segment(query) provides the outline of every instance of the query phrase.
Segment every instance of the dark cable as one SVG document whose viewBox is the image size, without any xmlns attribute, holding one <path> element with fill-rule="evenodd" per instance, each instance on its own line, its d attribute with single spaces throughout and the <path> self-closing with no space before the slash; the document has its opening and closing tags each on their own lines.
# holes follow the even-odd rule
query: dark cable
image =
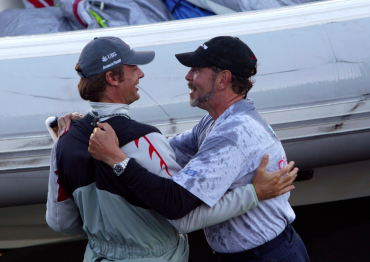
<svg viewBox="0 0 370 262">
<path fill-rule="evenodd" d="M 177 7 L 178 7 L 182 0 L 179 0 L 174 6 L 171 11 L 172 15 Z"/>
</svg>

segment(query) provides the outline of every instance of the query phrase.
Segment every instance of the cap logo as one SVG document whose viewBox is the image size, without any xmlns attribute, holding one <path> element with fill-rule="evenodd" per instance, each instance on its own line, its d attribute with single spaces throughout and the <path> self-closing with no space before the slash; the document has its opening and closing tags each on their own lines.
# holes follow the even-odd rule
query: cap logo
<svg viewBox="0 0 370 262">
<path fill-rule="evenodd" d="M 256 60 L 256 58 L 254 54 L 252 54 L 251 58 L 252 60 Z"/>
<path fill-rule="evenodd" d="M 102 58 L 102 62 L 105 62 L 112 58 L 115 58 L 113 57 L 117 56 L 116 52 L 114 52 L 107 55 L 108 56 L 103 56 Z"/>
<path fill-rule="evenodd" d="M 205 50 L 208 49 L 208 45 L 207 47 L 204 43 L 202 46 Z"/>
<path fill-rule="evenodd" d="M 121 59 L 117 59 L 119 60 L 114 61 L 111 63 L 107 65 L 103 66 L 103 70 L 105 70 L 105 69 L 113 66 L 121 62 Z"/>
</svg>

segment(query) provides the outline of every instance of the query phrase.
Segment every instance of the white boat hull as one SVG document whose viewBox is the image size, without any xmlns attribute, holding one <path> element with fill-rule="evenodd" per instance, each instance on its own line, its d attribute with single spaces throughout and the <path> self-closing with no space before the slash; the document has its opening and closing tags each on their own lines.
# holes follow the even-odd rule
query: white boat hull
<svg viewBox="0 0 370 262">
<path fill-rule="evenodd" d="M 238 36 L 250 46 L 258 58 L 258 72 L 255 85 L 248 96 L 254 100 L 257 108 L 271 125 L 282 142 L 289 160 L 294 160 L 304 174 L 313 174 L 313 179 L 297 182 L 291 197 L 291 205 L 303 205 L 366 196 L 370 195 L 370 35 L 370 3 L 365 0 L 336 0 L 305 5 L 278 9 L 178 21 L 139 26 L 70 32 L 60 34 L 4 38 L 0 38 L 0 70 L 1 88 L 0 119 L 3 127 L 0 132 L 0 214 L 14 215 L 14 220 L 4 220 L 0 226 L 1 230 L 13 227 L 13 223 L 22 217 L 15 214 L 34 212 L 39 219 L 36 224 L 20 220 L 17 234 L 5 233 L 0 236 L 0 248 L 8 248 L 64 239 L 48 230 L 44 221 L 50 151 L 53 143 L 44 126 L 45 119 L 52 115 L 60 116 L 72 111 L 87 112 L 88 103 L 80 99 L 76 88 L 79 78 L 74 69 L 78 56 L 84 45 L 94 37 L 112 35 L 120 37 L 137 50 L 153 50 L 157 53 L 154 62 L 142 68 L 146 75 L 140 82 L 141 99 L 130 107 L 131 118 L 155 125 L 167 136 L 189 129 L 204 115 L 204 111 L 189 106 L 189 93 L 184 77 L 188 69 L 178 63 L 173 54 L 194 50 L 206 40 L 219 35 L 229 35 Z M 33 239 L 24 237 L 36 225 L 44 229 Z"/>
</svg>

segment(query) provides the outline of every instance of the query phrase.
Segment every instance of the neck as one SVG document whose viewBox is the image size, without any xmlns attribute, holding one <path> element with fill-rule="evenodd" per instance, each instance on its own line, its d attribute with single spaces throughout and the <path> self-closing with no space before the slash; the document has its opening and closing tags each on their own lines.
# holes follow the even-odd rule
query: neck
<svg viewBox="0 0 370 262">
<path fill-rule="evenodd" d="M 99 99 L 99 102 L 104 103 L 122 103 L 120 102 L 116 99 L 107 98 L 101 97 L 103 98 Z"/>
<path fill-rule="evenodd" d="M 105 93 L 100 97 L 99 102 L 104 103 L 115 103 L 126 104 L 125 101 L 121 101 L 118 97 L 120 96 L 113 95 L 109 93 Z"/>
<path fill-rule="evenodd" d="M 227 97 L 226 101 L 224 97 L 220 96 L 218 97 L 214 97 L 213 101 L 208 101 L 211 103 L 209 103 L 203 107 L 199 107 L 207 111 L 214 120 L 215 121 L 233 104 L 243 99 L 244 99 L 244 94 L 242 95 L 234 95 L 230 97 Z"/>
<path fill-rule="evenodd" d="M 125 99 L 120 93 L 119 95 L 119 91 L 117 87 L 107 84 L 104 92 L 99 99 L 98 103 L 99 102 L 106 103 L 113 103 L 128 104 Z"/>
</svg>

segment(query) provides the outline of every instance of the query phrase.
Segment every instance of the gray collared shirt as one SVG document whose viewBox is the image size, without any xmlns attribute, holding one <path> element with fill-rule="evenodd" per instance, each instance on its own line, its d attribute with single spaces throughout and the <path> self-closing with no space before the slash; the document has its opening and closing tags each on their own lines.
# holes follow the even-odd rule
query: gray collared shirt
<svg viewBox="0 0 370 262">
<path fill-rule="evenodd" d="M 267 170 L 271 172 L 283 167 L 287 162 L 284 150 L 271 128 L 255 109 L 252 99 L 244 99 L 233 104 L 215 121 L 208 113 L 194 128 L 172 138 L 169 143 L 176 153 L 176 160 L 183 169 L 177 176 L 173 177 L 174 181 L 188 190 L 211 207 L 229 190 L 242 186 L 251 182 L 256 170 L 260 164 L 263 154 L 268 152 L 270 159 Z M 217 225 L 205 229 L 206 237 L 213 250 L 222 253 L 231 253 L 244 251 L 260 245 L 274 238 L 282 232 L 286 226 L 295 219 L 295 215 L 288 201 L 290 193 L 265 201 L 261 201 L 259 207 L 249 211 L 242 215 Z"/>
</svg>

